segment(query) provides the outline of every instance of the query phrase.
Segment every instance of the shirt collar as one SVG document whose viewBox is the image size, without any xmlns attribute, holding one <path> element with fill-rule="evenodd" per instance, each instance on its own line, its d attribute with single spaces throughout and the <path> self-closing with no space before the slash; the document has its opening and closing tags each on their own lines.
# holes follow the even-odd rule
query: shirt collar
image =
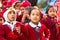
<svg viewBox="0 0 60 40">
<path fill-rule="evenodd" d="M 8 25 L 9 28 L 11 28 L 12 32 L 15 26 L 14 25 L 18 22 L 16 21 L 11 22 L 14 24 L 12 24 L 6 21 L 3 25 Z"/>
<path fill-rule="evenodd" d="M 36 25 L 31 22 L 29 22 L 29 25 L 34 28 L 38 26 L 41 27 L 41 23 L 39 21 L 38 25 Z"/>
</svg>

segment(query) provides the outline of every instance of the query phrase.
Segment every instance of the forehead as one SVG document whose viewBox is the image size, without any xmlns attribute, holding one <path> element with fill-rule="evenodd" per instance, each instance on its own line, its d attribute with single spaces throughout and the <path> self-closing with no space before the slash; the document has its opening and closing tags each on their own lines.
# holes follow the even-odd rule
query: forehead
<svg viewBox="0 0 60 40">
<path fill-rule="evenodd" d="M 33 13 L 39 13 L 41 12 L 37 9 L 34 9 L 30 12 Z"/>
<path fill-rule="evenodd" d="M 8 11 L 11 12 L 16 12 L 14 10 L 10 10 L 12 11 Z"/>
<path fill-rule="evenodd" d="M 15 11 L 11 10 L 13 11 L 9 11 L 8 13 L 15 13 Z"/>
<path fill-rule="evenodd" d="M 55 11 L 57 10 L 53 7 L 49 8 L 50 11 Z"/>
</svg>

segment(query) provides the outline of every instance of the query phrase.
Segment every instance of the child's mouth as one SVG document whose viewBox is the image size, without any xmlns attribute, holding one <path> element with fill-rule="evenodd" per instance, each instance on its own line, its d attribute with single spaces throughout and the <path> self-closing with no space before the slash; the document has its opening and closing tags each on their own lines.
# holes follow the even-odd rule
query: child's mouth
<svg viewBox="0 0 60 40">
<path fill-rule="evenodd" d="M 12 17 L 12 19 L 15 19 L 15 17 Z"/>
</svg>

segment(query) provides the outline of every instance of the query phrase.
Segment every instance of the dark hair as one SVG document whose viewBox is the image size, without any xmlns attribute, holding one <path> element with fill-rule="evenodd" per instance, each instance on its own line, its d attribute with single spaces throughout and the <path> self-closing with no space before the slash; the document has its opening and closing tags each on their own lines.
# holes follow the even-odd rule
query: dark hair
<svg viewBox="0 0 60 40">
<path fill-rule="evenodd" d="M 46 10 L 46 13 L 47 15 L 50 8 L 54 8 L 54 6 L 48 6 Z M 57 11 L 56 10 L 56 12 L 57 12 Z"/>
<path fill-rule="evenodd" d="M 15 8 L 15 7 L 18 3 L 22 3 L 20 1 L 18 2 L 16 2 L 13 7 Z"/>
<path fill-rule="evenodd" d="M 38 10 L 40 9 L 32 8 L 31 12 L 33 10 Z"/>
<path fill-rule="evenodd" d="M 37 10 L 40 12 L 40 16 L 41 16 L 41 12 L 39 10 L 40 9 L 32 8 L 31 13 L 30 11 L 30 15 L 33 10 Z"/>
</svg>

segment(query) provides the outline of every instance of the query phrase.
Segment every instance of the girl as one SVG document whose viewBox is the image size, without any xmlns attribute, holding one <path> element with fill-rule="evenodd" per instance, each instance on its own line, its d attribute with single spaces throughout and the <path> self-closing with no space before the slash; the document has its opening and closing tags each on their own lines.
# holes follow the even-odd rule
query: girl
<svg viewBox="0 0 60 40">
<path fill-rule="evenodd" d="M 13 6 L 18 14 L 20 11 L 21 2 L 15 2 L 13 5 Z"/>
<path fill-rule="evenodd" d="M 51 33 L 50 37 L 50 40 L 58 40 L 56 38 L 57 34 L 57 30 L 55 25 L 57 21 L 57 16 L 56 15 L 57 11 L 56 10 L 53 6 L 49 6 L 46 12 L 47 14 L 47 16 L 44 20 L 44 17 L 41 21 L 41 23 L 45 24 L 48 29 L 50 30 L 50 35 Z"/>
<path fill-rule="evenodd" d="M 18 13 L 17 20 L 17 21 L 21 22 L 22 20 L 22 18 L 25 12 L 26 7 L 30 7 L 31 5 L 32 4 L 27 1 L 25 1 L 21 3 L 20 9 L 20 13 Z"/>
<path fill-rule="evenodd" d="M 27 7 L 24 11 L 22 19 L 22 23 L 25 23 L 23 24 L 28 23 L 29 23 L 30 18 L 29 14 L 30 14 L 32 8 L 31 7 Z"/>
<path fill-rule="evenodd" d="M 21 33 L 21 29 L 20 31 L 22 25 L 20 24 L 22 23 L 17 22 L 16 19 L 16 13 L 14 9 L 12 8 L 9 9 L 5 12 L 3 16 L 4 16 L 5 19 L 5 23 L 3 24 L 3 28 L 2 26 L 0 33 L 1 31 L 0 36 L 1 40 L 25 40 L 23 33 Z"/>
<path fill-rule="evenodd" d="M 15 2 L 13 5 L 13 6 L 17 13 L 17 19 L 16 20 L 20 22 L 21 22 L 22 16 L 21 9 L 20 11 L 21 2 Z"/>
<path fill-rule="evenodd" d="M 45 26 L 46 25 L 41 24 L 40 21 L 40 11 L 38 9 L 34 9 L 31 11 L 30 18 L 30 22 L 29 23 L 25 25 L 27 35 L 27 39 L 30 40 L 48 40 L 49 38 L 49 34 L 50 36 L 49 31 Z"/>
</svg>

